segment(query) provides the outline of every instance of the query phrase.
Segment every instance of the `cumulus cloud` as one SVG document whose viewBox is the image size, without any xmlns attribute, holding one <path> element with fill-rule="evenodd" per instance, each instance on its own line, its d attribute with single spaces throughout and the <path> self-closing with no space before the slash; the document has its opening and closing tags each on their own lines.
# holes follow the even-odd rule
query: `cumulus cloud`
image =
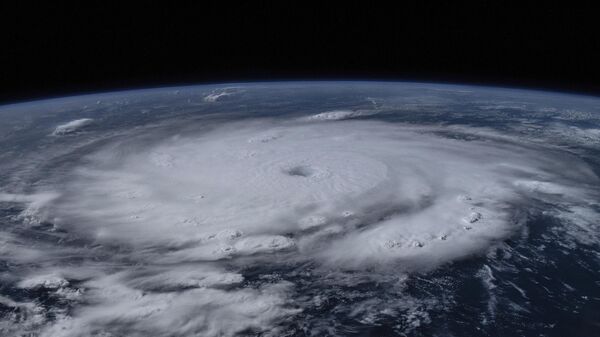
<svg viewBox="0 0 600 337">
<path fill-rule="evenodd" d="M 324 112 L 308 117 L 309 120 L 338 120 L 347 119 L 360 116 L 364 114 L 363 112 L 352 110 L 334 110 L 332 111 L 328 111 Z"/>
<path fill-rule="evenodd" d="M 28 289 L 41 287 L 45 288 L 56 289 L 61 288 L 66 286 L 70 283 L 58 274 L 57 276 L 54 272 L 46 275 L 42 274 L 40 275 L 36 275 L 31 278 L 24 279 L 19 283 L 19 287 Z"/>
<path fill-rule="evenodd" d="M 42 218 L 46 217 L 45 210 L 47 205 L 59 195 L 55 192 L 51 192 L 46 191 L 33 194 L 28 194 L 0 193 L 0 202 L 17 203 L 24 203 L 28 206 L 20 213 L 19 218 L 29 224 L 38 224 Z"/>
<path fill-rule="evenodd" d="M 34 271 L 18 283 L 22 287 L 69 288 L 72 283 L 84 289 L 85 304 L 76 305 L 73 314 L 45 324 L 47 336 L 74 336 L 116 332 L 129 335 L 181 335 L 228 336 L 245 331 L 278 333 L 273 327 L 303 311 L 290 298 L 295 284 L 279 279 L 258 282 L 244 273 L 255 264 L 266 265 L 281 263 L 300 265 L 307 263 L 331 272 L 349 270 L 366 277 L 372 272 L 395 274 L 434 269 L 442 264 L 484 252 L 517 231 L 530 204 L 535 201 L 549 201 L 568 210 L 577 205 L 586 209 L 574 222 L 581 231 L 591 227 L 584 224 L 599 217 L 592 207 L 598 196 L 589 186 L 599 180 L 588 166 L 574 156 L 535 143 L 515 142 L 488 131 L 403 125 L 368 121 L 339 121 L 352 115 L 336 112 L 323 117 L 285 122 L 263 121 L 232 123 L 201 133 L 190 132 L 171 137 L 157 134 L 156 142 L 132 137 L 89 154 L 47 198 L 3 194 L 0 201 L 34 204 L 33 213 L 80 240 L 97 255 L 94 266 L 71 266 L 65 272 Z M 365 312 L 372 303 L 365 300 Z M 54 255 L 60 257 L 61 246 Z"/>
<path fill-rule="evenodd" d="M 239 91 L 239 89 L 235 87 L 228 87 L 226 88 L 222 88 L 216 89 L 211 92 L 204 97 L 204 101 L 207 102 L 216 102 L 228 96 L 230 96 L 234 94 Z"/>
<path fill-rule="evenodd" d="M 63 317 L 42 331 L 41 336 L 55 336 L 65 337 L 100 334 L 106 335 L 151 336 L 193 335 L 212 336 L 232 336 L 243 331 L 269 331 L 273 322 L 298 311 L 292 308 L 283 308 L 286 304 L 286 294 L 290 285 L 283 283 L 266 285 L 257 289 L 224 290 L 204 287 L 167 292 L 163 291 L 147 292 L 141 289 L 131 287 L 121 279 L 122 275 L 118 274 L 93 280 L 85 284 L 87 288 L 86 299 L 95 304 L 78 309 L 73 317 Z M 272 330 L 272 335 L 276 337 L 276 330 Z"/>
<path fill-rule="evenodd" d="M 79 119 L 68 122 L 64 124 L 58 125 L 53 132 L 52 135 L 57 136 L 70 134 L 78 131 L 94 122 L 94 120 L 89 118 L 82 118 L 84 119 Z"/>
</svg>

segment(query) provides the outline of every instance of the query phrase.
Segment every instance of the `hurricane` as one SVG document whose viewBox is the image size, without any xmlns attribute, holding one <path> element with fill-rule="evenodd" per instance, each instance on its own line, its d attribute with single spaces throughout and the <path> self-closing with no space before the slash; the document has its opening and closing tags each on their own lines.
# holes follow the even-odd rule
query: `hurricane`
<svg viewBox="0 0 600 337">
<path fill-rule="evenodd" d="M 86 96 L 2 107 L 0 117 L 15 121 L 3 131 L 0 191 L 1 229 L 0 332 L 18 336 L 304 336 L 348 335 L 459 336 L 466 325 L 474 329 L 465 335 L 501 335 L 516 329 L 527 336 L 570 323 L 547 321 L 549 312 L 600 308 L 600 294 L 597 290 L 599 258 L 600 182 L 597 163 L 600 112 L 573 111 L 597 106 L 597 100 L 552 94 L 516 90 L 420 84 L 366 83 L 275 84 L 189 87 Z M 571 261 L 571 267 L 589 276 L 576 279 L 561 273 Z"/>
</svg>

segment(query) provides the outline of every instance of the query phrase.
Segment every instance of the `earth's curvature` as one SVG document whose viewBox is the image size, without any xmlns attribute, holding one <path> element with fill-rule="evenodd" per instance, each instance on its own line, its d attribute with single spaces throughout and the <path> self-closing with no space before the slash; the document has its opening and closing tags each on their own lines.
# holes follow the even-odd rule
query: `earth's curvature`
<svg viewBox="0 0 600 337">
<path fill-rule="evenodd" d="M 600 334 L 600 98 L 499 88 L 409 83 L 348 82 L 287 82 L 183 87 L 110 93 L 0 106 L 0 336 L 592 336 Z"/>
</svg>

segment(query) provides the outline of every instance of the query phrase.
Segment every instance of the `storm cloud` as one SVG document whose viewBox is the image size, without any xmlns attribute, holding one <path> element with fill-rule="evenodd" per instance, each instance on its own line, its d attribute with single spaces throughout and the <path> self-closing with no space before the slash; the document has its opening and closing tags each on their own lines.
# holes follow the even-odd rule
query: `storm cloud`
<svg viewBox="0 0 600 337">
<path fill-rule="evenodd" d="M 285 264 L 296 266 L 308 263 L 329 275 L 350 271 L 365 278 L 374 271 L 380 274 L 409 274 L 429 270 L 488 250 L 522 229 L 530 205 L 546 201 L 560 206 L 566 219 L 576 206 L 578 214 L 588 214 L 587 220 L 599 217 L 592 208 L 598 195 L 590 186 L 599 180 L 585 163 L 575 156 L 543 144 L 508 139 L 490 130 L 411 125 L 369 121 L 347 121 L 317 117 L 285 121 L 265 120 L 225 123 L 203 132 L 159 133 L 150 141 L 145 137 L 114 140 L 84 157 L 60 184 L 44 187 L 43 197 L 1 194 L 0 201 L 29 203 L 27 211 L 38 216 L 40 223 L 52 223 L 56 230 L 85 243 L 77 249 L 97 258 L 93 265 L 72 263 L 58 268 L 74 247 L 53 247 L 41 268 L 23 272 L 21 286 L 53 288 L 74 300 L 73 311 L 62 313 L 52 322 L 41 321 L 47 336 L 76 336 L 113 331 L 134 336 L 158 336 L 181 335 L 227 336 L 246 331 L 269 331 L 303 311 L 303 304 L 291 297 L 295 283 L 283 279 L 247 284 L 244 272 L 251 265 Z M 214 100 L 229 93 L 216 93 Z"/>
</svg>

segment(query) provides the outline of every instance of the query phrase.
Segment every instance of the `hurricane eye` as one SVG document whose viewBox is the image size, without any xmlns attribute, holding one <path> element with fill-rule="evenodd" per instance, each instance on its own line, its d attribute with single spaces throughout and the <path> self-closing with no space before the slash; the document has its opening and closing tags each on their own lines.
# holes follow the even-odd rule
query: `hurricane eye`
<svg viewBox="0 0 600 337">
<path fill-rule="evenodd" d="M 304 177 L 308 177 L 312 176 L 315 172 L 315 171 L 312 167 L 304 165 L 298 165 L 300 166 L 295 166 L 291 168 L 284 170 L 284 173 L 290 176 Z"/>
</svg>

